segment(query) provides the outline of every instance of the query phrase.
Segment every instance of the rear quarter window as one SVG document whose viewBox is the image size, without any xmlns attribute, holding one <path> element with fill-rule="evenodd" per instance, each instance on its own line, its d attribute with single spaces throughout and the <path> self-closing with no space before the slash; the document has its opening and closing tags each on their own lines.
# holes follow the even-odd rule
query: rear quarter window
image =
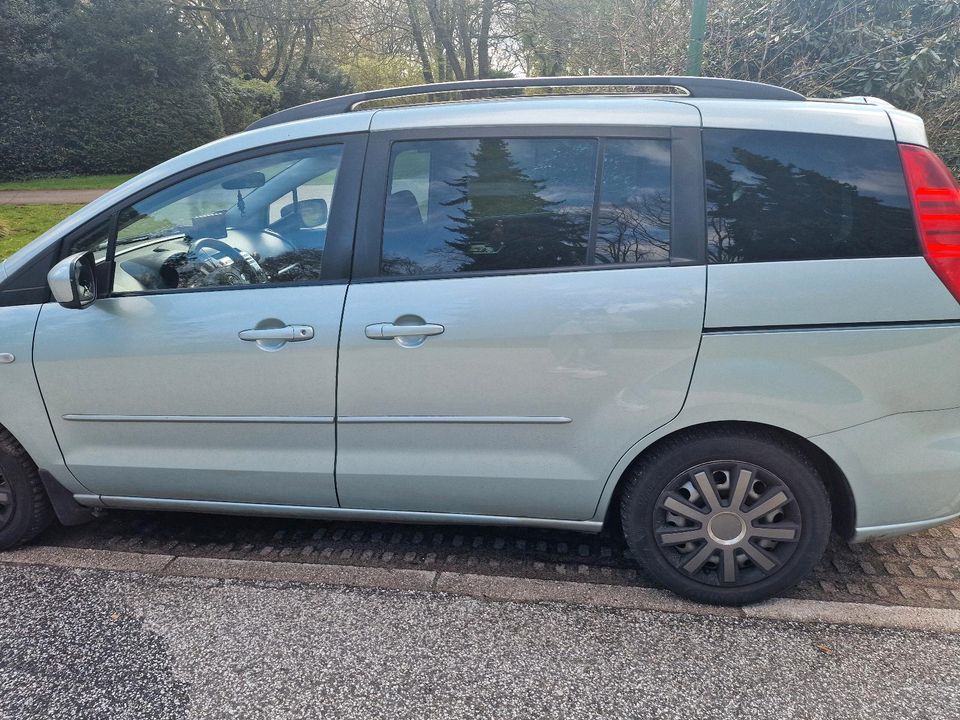
<svg viewBox="0 0 960 720">
<path fill-rule="evenodd" d="M 708 260 L 715 263 L 910 256 L 920 254 L 914 221 L 896 144 L 888 141 L 802 133 L 708 129 L 703 133 L 707 197 Z"/>
</svg>

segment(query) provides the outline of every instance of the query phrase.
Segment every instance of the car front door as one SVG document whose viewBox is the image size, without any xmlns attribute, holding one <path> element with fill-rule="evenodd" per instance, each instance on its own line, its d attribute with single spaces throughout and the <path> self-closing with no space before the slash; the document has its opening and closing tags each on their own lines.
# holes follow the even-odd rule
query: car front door
<svg viewBox="0 0 960 720">
<path fill-rule="evenodd" d="M 626 128 L 534 130 L 528 127 L 456 131 L 404 131 L 371 134 L 354 271 L 343 320 L 338 391 L 338 494 L 343 507 L 582 520 L 592 518 L 609 472 L 634 442 L 676 416 L 681 408 L 700 341 L 705 294 L 704 233 L 699 138 L 697 129 Z"/>
<path fill-rule="evenodd" d="M 337 343 L 348 274 L 365 137 L 345 136 L 273 148 L 188 174 L 133 198 L 104 220 L 107 242 L 97 235 L 73 248 L 93 247 L 100 262 L 113 264 L 111 291 L 84 310 L 67 309 L 51 302 L 42 307 L 36 331 L 34 362 L 43 397 L 67 466 L 91 492 L 120 501 L 140 498 L 334 507 L 335 407 Z"/>
</svg>

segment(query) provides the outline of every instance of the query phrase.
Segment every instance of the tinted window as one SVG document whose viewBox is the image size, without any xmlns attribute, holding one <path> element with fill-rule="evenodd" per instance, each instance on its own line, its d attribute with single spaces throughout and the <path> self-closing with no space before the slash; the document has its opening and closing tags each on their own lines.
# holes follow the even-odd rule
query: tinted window
<svg viewBox="0 0 960 720">
<path fill-rule="evenodd" d="M 670 143 L 666 140 L 609 140 L 604 143 L 604 154 L 601 189 L 596 237 L 595 263 L 616 263 L 665 262 L 669 260 L 670 247 L 671 187 L 671 166 Z"/>
<path fill-rule="evenodd" d="M 382 272 L 388 275 L 457 273 L 573 266 L 586 264 L 595 186 L 597 141 L 592 139 L 515 139 L 487 138 L 396 143 L 392 148 L 391 175 L 384 220 Z"/>
<path fill-rule="evenodd" d="M 915 255 L 919 253 L 910 203 L 895 142 L 801 133 L 725 130 L 703 131 L 707 189 L 708 231 L 708 255 L 710 262 L 746 262 Z"/>
<path fill-rule="evenodd" d="M 669 261 L 670 223 L 670 143 L 664 140 L 530 139 L 483 138 L 479 139 L 400 142 L 392 146 L 389 187 L 385 211 L 381 270 L 384 275 L 414 275 L 573 267 L 586 265 L 661 262 Z M 598 151 L 603 153 L 602 180 L 598 185 L 596 171 Z"/>
<path fill-rule="evenodd" d="M 121 211 L 118 224 L 114 291 L 119 292 L 241 285 L 271 284 L 319 279 L 326 238 L 327 218 L 343 146 L 332 145 L 283 152 L 254 158 L 201 173 L 154 194 Z"/>
</svg>

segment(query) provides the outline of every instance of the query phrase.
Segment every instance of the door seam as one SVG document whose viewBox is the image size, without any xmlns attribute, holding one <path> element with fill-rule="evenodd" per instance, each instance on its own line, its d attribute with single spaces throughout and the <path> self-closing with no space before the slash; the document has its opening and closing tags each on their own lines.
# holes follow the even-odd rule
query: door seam
<svg viewBox="0 0 960 720">
<path fill-rule="evenodd" d="M 30 364 L 40 399 L 53 437 L 65 469 L 78 484 L 89 492 L 93 493 L 93 491 L 78 479 L 69 467 L 66 460 L 61 444 L 54 427 L 52 421 L 38 376 L 35 363 L 35 345 L 40 319 L 44 308 L 48 304 L 41 304 L 38 310 L 31 339 L 30 358 Z"/>
</svg>

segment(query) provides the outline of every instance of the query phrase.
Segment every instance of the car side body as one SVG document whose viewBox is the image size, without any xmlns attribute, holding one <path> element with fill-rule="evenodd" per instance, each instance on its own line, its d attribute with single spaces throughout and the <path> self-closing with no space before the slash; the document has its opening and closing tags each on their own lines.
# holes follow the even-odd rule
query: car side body
<svg viewBox="0 0 960 720">
<path fill-rule="evenodd" d="M 37 463 L 62 519 L 81 508 L 151 509 L 374 520 L 525 525 L 599 532 L 615 511 L 630 470 L 675 439 L 719 429 L 763 432 L 803 454 L 827 487 L 835 529 L 856 541 L 918 531 L 960 517 L 960 305 L 932 268 L 918 242 L 897 146 L 928 146 L 921 119 L 865 97 L 841 102 L 666 96 L 532 97 L 365 110 L 282 122 L 224 138 L 163 163 L 97 199 L 0 265 L 0 351 L 15 358 L 0 367 L 5 396 L 0 422 Z M 265 156 L 313 161 L 313 147 L 335 145 L 339 154 L 328 221 L 324 220 L 323 264 L 312 279 L 283 283 L 161 289 L 148 271 L 122 260 L 116 225 L 159 218 L 151 199 L 201 173 Z M 724 177 L 738 183 L 730 205 L 752 192 L 767 206 L 788 201 L 770 188 L 802 176 L 803 185 L 845 194 L 838 222 L 909 222 L 889 235 L 914 237 L 914 250 L 851 251 L 851 257 L 758 256 L 753 262 L 725 258 L 726 222 L 748 239 L 766 231 L 743 229 L 754 215 L 721 218 Z M 571 210 L 558 231 L 590 234 L 587 248 L 565 240 L 555 253 L 584 252 L 585 263 L 498 269 L 505 252 L 495 221 L 478 241 L 455 188 L 481 195 L 475 175 L 438 181 L 443 162 L 495 162 L 497 152 L 511 154 L 514 169 L 530 159 L 524 180 L 543 200 L 541 216 L 572 206 L 578 177 L 594 196 L 582 202 L 583 228 L 570 230 Z M 669 212 L 664 231 L 644 229 L 645 255 L 599 263 L 596 238 L 627 200 L 604 200 L 604 189 L 638 157 L 649 171 L 661 162 Z M 127 292 L 104 293 L 86 310 L 69 309 L 51 301 L 45 276 L 78 241 L 103 226 L 111 238 L 100 281 L 134 283 Z M 426 233 L 447 238 L 456 224 L 458 262 L 468 255 L 477 272 L 449 271 L 448 247 L 387 267 L 386 243 L 404 250 Z M 817 171 L 845 156 L 870 158 L 856 177 Z M 242 341 L 289 327 L 310 329 L 309 341 Z M 263 185 L 238 195 L 239 217 L 258 211 L 257 197 L 270 189 L 269 171 Z M 233 263 L 263 264 L 262 236 Z M 391 235 L 385 223 L 405 212 L 416 228 Z M 446 220 L 429 226 L 434 209 Z"/>
</svg>

